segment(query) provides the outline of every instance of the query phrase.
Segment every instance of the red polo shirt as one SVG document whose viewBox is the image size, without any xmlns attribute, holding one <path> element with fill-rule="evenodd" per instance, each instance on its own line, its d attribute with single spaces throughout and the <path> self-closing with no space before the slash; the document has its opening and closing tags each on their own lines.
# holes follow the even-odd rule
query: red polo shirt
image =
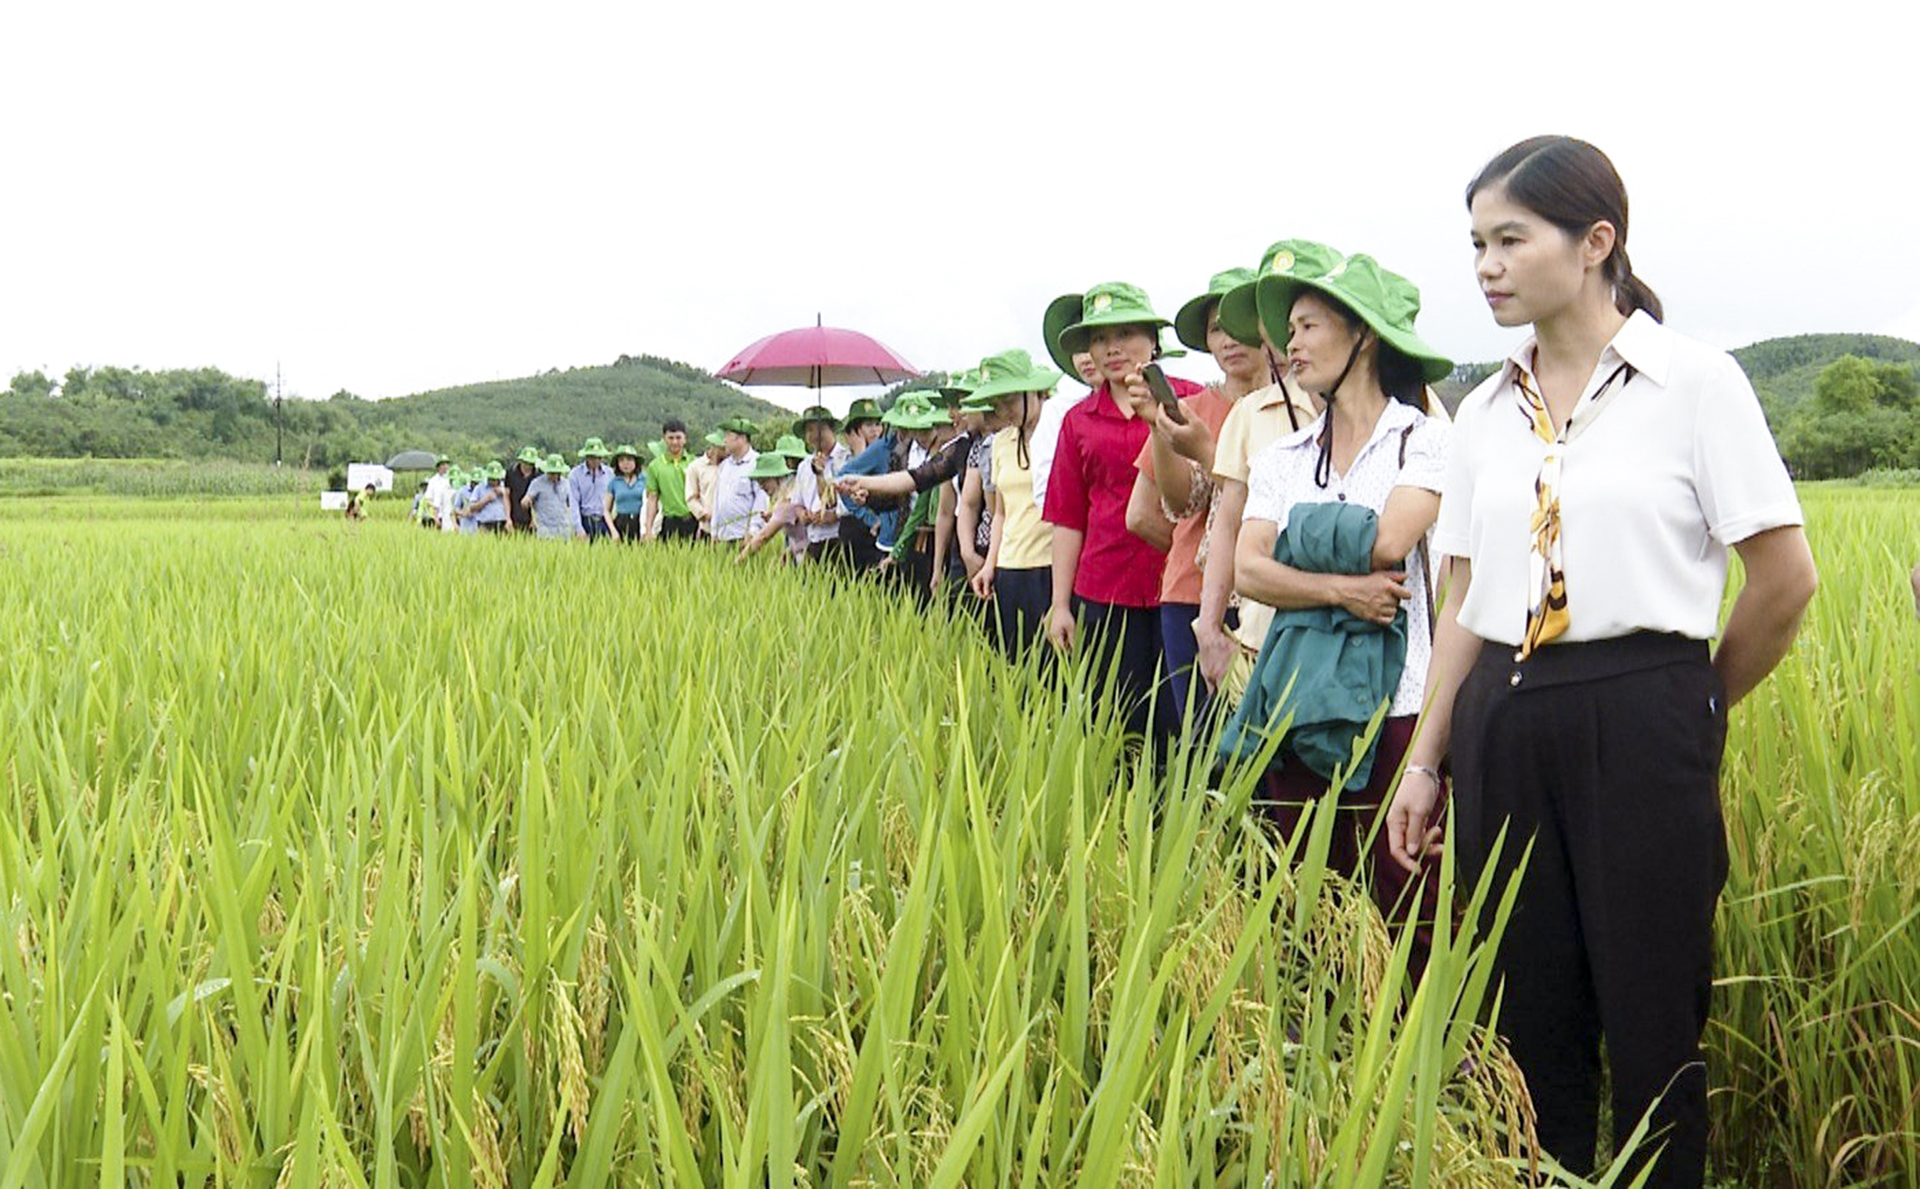
<svg viewBox="0 0 1920 1189">
<path fill-rule="evenodd" d="M 1055 525 L 1085 534 L 1073 592 L 1085 600 L 1137 608 L 1158 607 L 1165 554 L 1126 530 L 1126 510 L 1136 476 L 1135 463 L 1151 432 L 1146 425 L 1116 405 L 1110 386 L 1105 385 L 1072 407 L 1063 419 L 1047 490 L 1043 519 Z M 1199 384 L 1169 376 L 1174 391 L 1184 399 L 1201 391 Z"/>
</svg>

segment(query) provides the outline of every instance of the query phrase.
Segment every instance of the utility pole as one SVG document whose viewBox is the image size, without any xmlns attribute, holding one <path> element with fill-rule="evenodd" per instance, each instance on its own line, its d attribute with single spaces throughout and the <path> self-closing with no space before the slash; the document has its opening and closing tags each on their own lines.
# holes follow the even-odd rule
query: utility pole
<svg viewBox="0 0 1920 1189">
<path fill-rule="evenodd" d="M 274 402 L 275 414 L 276 445 L 275 466 L 282 466 L 282 391 L 280 362 L 276 361 L 276 373 Z"/>
</svg>

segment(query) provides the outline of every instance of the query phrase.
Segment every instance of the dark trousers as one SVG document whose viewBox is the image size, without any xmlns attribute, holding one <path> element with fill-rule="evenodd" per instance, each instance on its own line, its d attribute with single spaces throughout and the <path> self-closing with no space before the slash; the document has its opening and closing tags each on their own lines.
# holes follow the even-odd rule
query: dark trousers
<svg viewBox="0 0 1920 1189">
<path fill-rule="evenodd" d="M 640 542 L 642 522 L 640 515 L 634 513 L 618 514 L 614 517 L 613 525 L 623 543 L 634 544 Z"/>
<path fill-rule="evenodd" d="M 1010 658 L 1019 659 L 1028 649 L 1045 646 L 1045 631 L 1052 598 L 1052 576 L 1050 566 L 996 570 L 994 577 L 993 596 L 990 602 L 992 625 L 997 643 Z"/>
<path fill-rule="evenodd" d="M 589 517 L 581 517 L 581 524 L 587 538 L 591 542 L 610 537 L 610 528 L 603 515 L 596 515 Z"/>
<path fill-rule="evenodd" d="M 871 527 L 857 517 L 847 516 L 839 520 L 840 538 L 845 545 L 850 560 L 855 569 L 863 571 L 870 570 L 877 566 L 884 555 L 877 545 Z"/>
<path fill-rule="evenodd" d="M 1196 671 L 1197 645 L 1193 625 L 1199 614 L 1199 604 L 1174 603 L 1162 603 L 1159 611 L 1166 694 L 1169 698 L 1168 715 L 1175 730 L 1181 729 L 1189 714 L 1196 725 L 1202 721 L 1211 698 L 1205 682 Z"/>
<path fill-rule="evenodd" d="M 1665 1144 L 1648 1185 L 1693 1189 L 1703 1182 L 1707 1131 L 1706 1076 L 1699 1044 L 1710 1003 L 1713 914 L 1728 868 L 1717 780 L 1726 731 L 1725 692 L 1703 642 L 1646 633 L 1614 640 L 1547 646 L 1522 663 L 1510 648 L 1488 644 L 1460 688 L 1453 713 L 1453 835 L 1470 879 L 1486 868 L 1496 834 L 1509 825 L 1496 870 L 1510 874 L 1529 840 L 1534 848 L 1498 960 L 1506 991 L 1499 1027 L 1530 1087 L 1543 1146 L 1572 1171 L 1585 1175 L 1593 1163 L 1598 1110 L 1599 1045 L 1604 1037 L 1612 1079 L 1612 1119 L 1617 1143 L 1629 1135 L 1654 1099 L 1653 1145 Z"/>
<path fill-rule="evenodd" d="M 1432 878 L 1419 885 L 1391 854 L 1381 808 L 1388 801 L 1416 726 L 1417 715 L 1385 718 L 1380 731 L 1368 783 L 1360 789 L 1342 789 L 1329 805 L 1336 815 L 1327 856 L 1328 869 L 1355 880 L 1365 871 L 1376 903 L 1385 919 L 1396 926 L 1412 918 L 1424 923 L 1413 951 L 1414 972 L 1423 970 L 1431 942 L 1430 923 L 1438 904 L 1438 885 Z M 1289 837 L 1299 827 L 1309 805 L 1328 802 L 1330 782 L 1283 748 L 1279 764 L 1263 776 L 1266 815 Z"/>
<path fill-rule="evenodd" d="M 1080 647 L 1090 650 L 1095 681 L 1101 679 L 1111 665 L 1116 674 L 1113 692 L 1119 697 L 1129 729 L 1159 742 L 1167 736 L 1164 695 L 1157 708 L 1150 703 L 1160 679 L 1161 646 L 1158 608 L 1135 608 L 1086 600 L 1076 595 L 1074 599 Z"/>
<path fill-rule="evenodd" d="M 693 516 L 662 516 L 657 536 L 663 540 L 695 540 L 698 536 L 698 522 Z"/>
<path fill-rule="evenodd" d="M 809 543 L 806 552 L 807 561 L 817 564 L 830 564 L 844 567 L 850 564 L 850 555 L 845 544 L 839 537 Z"/>
</svg>

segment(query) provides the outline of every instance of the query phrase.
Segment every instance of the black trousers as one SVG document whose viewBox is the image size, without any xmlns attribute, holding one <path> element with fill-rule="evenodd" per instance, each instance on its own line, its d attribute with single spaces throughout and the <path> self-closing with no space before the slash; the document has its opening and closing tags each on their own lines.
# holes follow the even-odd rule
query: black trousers
<svg viewBox="0 0 1920 1189">
<path fill-rule="evenodd" d="M 616 514 L 612 526 L 619 534 L 619 538 L 623 543 L 636 544 L 640 542 L 641 518 L 639 514 Z"/>
<path fill-rule="evenodd" d="M 690 515 L 682 517 L 662 516 L 658 531 L 658 538 L 662 540 L 676 539 L 681 540 L 695 540 L 698 536 L 698 521 Z"/>
<path fill-rule="evenodd" d="M 1050 566 L 998 570 L 994 577 L 993 597 L 990 603 L 992 624 L 997 642 L 1009 658 L 1018 659 L 1030 648 L 1046 649 L 1046 626 L 1052 600 L 1052 575 Z"/>
<path fill-rule="evenodd" d="M 884 556 L 876 543 L 872 528 L 857 517 L 847 516 L 839 520 L 840 536 L 853 567 L 857 570 L 870 570 L 877 566 Z"/>
<path fill-rule="evenodd" d="M 1586 1175 L 1593 1164 L 1598 1112 L 1599 1045 L 1604 1037 L 1612 1079 L 1612 1119 L 1617 1144 L 1630 1134 L 1656 1097 L 1652 1146 L 1665 1145 L 1648 1185 L 1694 1189 L 1703 1182 L 1707 1133 L 1706 1076 L 1699 1044 L 1710 1006 L 1713 915 L 1728 867 L 1717 780 L 1726 731 L 1726 694 L 1702 641 L 1645 633 L 1614 640 L 1546 646 L 1522 663 L 1507 646 L 1487 645 L 1463 683 L 1454 706 L 1452 828 L 1469 878 L 1486 869 L 1498 831 L 1510 827 L 1495 867 L 1510 874 L 1530 840 L 1534 848 L 1498 958 L 1506 993 L 1499 1027 L 1529 1085 L 1543 1146 L 1573 1172 Z"/>
<path fill-rule="evenodd" d="M 1097 680 L 1110 664 L 1116 668 L 1115 694 L 1122 699 L 1128 729 L 1160 742 L 1169 736 L 1164 695 L 1157 707 L 1149 703 L 1161 678 L 1161 641 L 1158 608 L 1136 608 L 1085 600 L 1076 595 L 1073 600 L 1078 621 L 1079 647 L 1089 648 Z"/>
</svg>

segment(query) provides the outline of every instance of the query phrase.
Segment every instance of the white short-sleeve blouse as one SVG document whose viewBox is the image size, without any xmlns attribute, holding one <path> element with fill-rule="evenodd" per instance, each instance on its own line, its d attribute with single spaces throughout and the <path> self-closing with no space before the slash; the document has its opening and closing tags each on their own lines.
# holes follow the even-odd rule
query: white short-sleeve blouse
<svg viewBox="0 0 1920 1189">
<path fill-rule="evenodd" d="M 1303 428 L 1276 439 L 1252 457 L 1248 475 L 1248 495 L 1242 520 L 1271 520 L 1284 532 L 1290 509 L 1302 503 L 1355 502 L 1380 514 L 1395 487 L 1407 486 L 1441 492 L 1447 471 L 1450 425 L 1401 402 L 1389 401 L 1370 437 L 1344 474 L 1333 473 L 1326 488 L 1318 487 L 1314 475 L 1320 452 L 1318 441 L 1324 414 Z M 1418 553 L 1407 560 L 1406 584 L 1413 594 L 1407 605 L 1408 647 L 1405 666 L 1388 712 L 1393 717 L 1418 714 L 1432 650 L 1427 605 L 1432 578 L 1423 571 Z M 1404 465 L 1400 456 L 1403 439 L 1406 448 Z"/>
<path fill-rule="evenodd" d="M 1707 640 L 1716 634 L 1728 565 L 1727 548 L 1765 530 L 1804 523 L 1800 505 L 1747 376 L 1731 355 L 1671 331 L 1642 311 L 1634 313 L 1604 351 L 1581 401 L 1606 390 L 1606 405 L 1564 446 L 1559 501 L 1570 626 L 1561 639 L 1570 642 L 1615 638 L 1643 630 Z M 1525 630 L 1530 590 L 1529 561 L 1535 483 L 1546 447 L 1522 410 L 1515 377 L 1531 373 L 1535 341 L 1529 337 L 1498 372 L 1467 397 L 1456 414 L 1449 467 L 1433 543 L 1437 551 L 1471 561 L 1472 580 L 1458 619 L 1482 639 L 1517 647 Z"/>
</svg>

